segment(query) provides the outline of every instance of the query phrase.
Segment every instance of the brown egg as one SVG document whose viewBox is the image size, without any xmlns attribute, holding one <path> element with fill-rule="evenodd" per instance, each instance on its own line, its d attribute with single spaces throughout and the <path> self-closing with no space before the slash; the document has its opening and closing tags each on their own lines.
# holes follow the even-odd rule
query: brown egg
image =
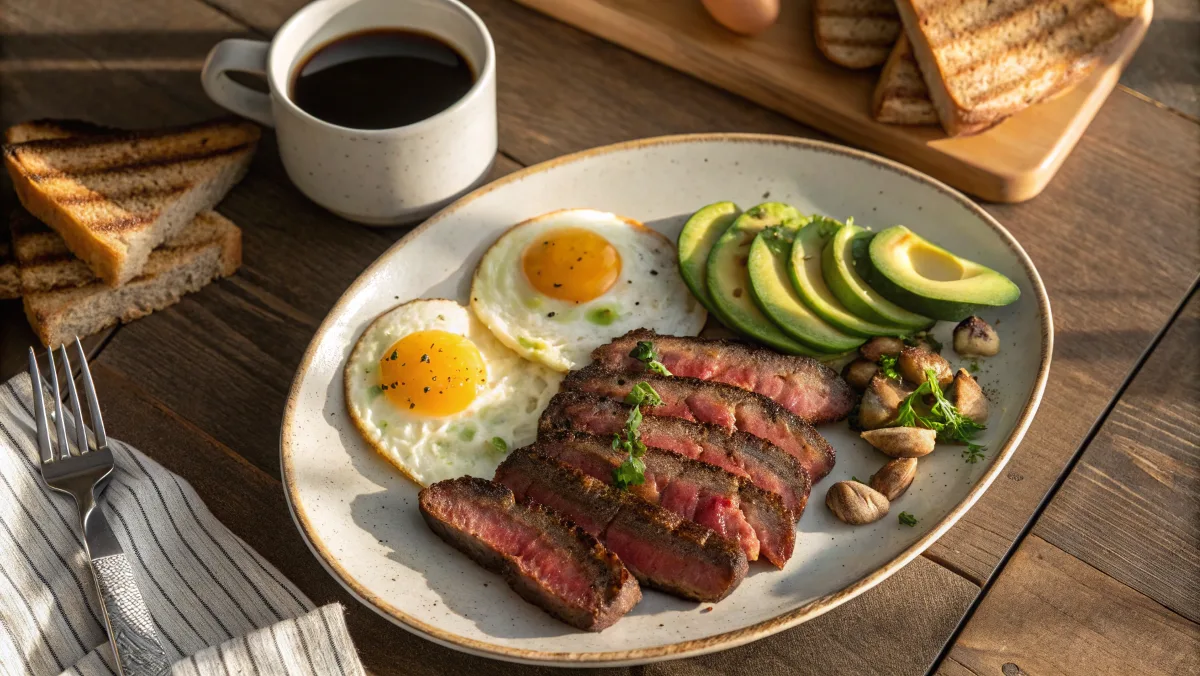
<svg viewBox="0 0 1200 676">
<path fill-rule="evenodd" d="M 777 19 L 780 9 L 780 0 L 702 0 L 702 4 L 716 21 L 733 32 L 745 35 L 756 35 L 772 25 Z"/>
</svg>

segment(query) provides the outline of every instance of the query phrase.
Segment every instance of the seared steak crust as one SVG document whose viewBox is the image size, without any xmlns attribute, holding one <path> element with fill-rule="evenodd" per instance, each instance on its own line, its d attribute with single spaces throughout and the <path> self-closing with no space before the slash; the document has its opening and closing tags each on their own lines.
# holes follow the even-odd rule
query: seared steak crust
<svg viewBox="0 0 1200 676">
<path fill-rule="evenodd" d="M 592 352 L 593 361 L 612 371 L 628 373 L 642 373 L 647 369 L 643 363 L 629 356 L 638 341 L 652 341 L 658 354 L 658 360 L 674 375 L 724 383 L 761 394 L 775 401 L 792 413 L 814 425 L 844 419 L 854 407 L 855 399 L 852 389 L 835 371 L 818 361 L 807 357 L 784 355 L 765 348 L 738 341 L 660 335 L 649 329 L 636 329 Z"/>
<path fill-rule="evenodd" d="M 750 561 L 758 560 L 760 554 L 777 567 L 782 567 L 793 551 L 795 542 L 794 517 L 784 506 L 780 497 L 757 488 L 748 479 L 734 475 L 716 466 L 692 460 L 673 453 L 652 448 L 641 458 L 645 465 L 644 483 L 628 486 L 629 492 L 706 527 L 739 544 Z M 607 484 L 613 484 L 613 472 L 625 459 L 625 454 L 612 448 L 610 440 L 583 433 L 542 433 L 534 448 L 541 453 L 565 463 Z M 743 508 L 743 494 L 755 507 L 748 513 Z"/>
<path fill-rule="evenodd" d="M 512 491 L 504 486 L 478 478 L 463 477 L 434 484 L 419 492 L 419 509 L 426 522 L 437 535 L 487 569 L 500 574 L 519 595 L 570 625 L 589 631 L 599 631 L 613 624 L 631 609 L 642 597 L 635 579 L 617 557 L 586 532 L 537 503 L 516 504 Z"/>
<path fill-rule="evenodd" d="M 774 444 L 793 456 L 805 467 L 814 483 L 827 475 L 834 465 L 834 449 L 812 426 L 765 396 L 723 383 L 676 376 L 662 376 L 648 372 L 633 375 L 609 371 L 599 364 L 595 363 L 583 369 L 572 372 L 562 381 L 562 389 L 589 392 L 620 400 L 639 382 L 648 382 L 663 399 L 663 404 L 655 407 L 641 407 L 645 415 L 673 417 L 714 424 L 727 429 L 744 431 Z"/>
<path fill-rule="evenodd" d="M 797 519 L 803 512 L 812 486 L 808 471 L 793 457 L 767 441 L 744 432 L 730 430 L 713 425 L 676 418 L 648 416 L 644 418 L 639 429 L 642 441 L 649 447 L 668 451 L 695 460 L 717 466 L 735 475 L 748 478 L 757 487 L 780 496 L 784 504 Z M 623 428 L 631 407 L 621 402 L 592 393 L 565 391 L 555 395 L 541 415 L 539 422 L 539 434 L 555 431 L 580 432 L 603 436 L 617 433 Z"/>
<path fill-rule="evenodd" d="M 543 504 L 573 521 L 605 544 L 641 582 L 680 597 L 700 601 L 719 601 L 739 585 L 748 570 L 746 555 L 734 542 L 626 491 L 618 490 L 530 447 L 514 450 L 497 470 L 495 480 L 511 489 L 516 496 Z"/>
</svg>

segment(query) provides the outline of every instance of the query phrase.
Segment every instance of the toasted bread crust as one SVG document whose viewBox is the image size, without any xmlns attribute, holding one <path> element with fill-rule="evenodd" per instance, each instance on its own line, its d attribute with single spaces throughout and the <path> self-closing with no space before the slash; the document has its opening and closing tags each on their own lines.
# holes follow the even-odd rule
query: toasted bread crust
<svg viewBox="0 0 1200 676">
<path fill-rule="evenodd" d="M 894 124 L 915 125 L 938 124 L 937 112 L 930 98 L 928 88 L 923 78 L 918 64 L 912 52 L 911 45 L 906 35 L 902 33 L 888 56 L 873 94 L 872 107 L 872 116 L 879 122 Z"/>
<path fill-rule="evenodd" d="M 4 146 L 5 163 L 21 203 L 36 217 L 61 234 L 68 247 L 111 287 L 137 276 L 153 248 L 180 230 L 198 212 L 212 207 L 245 173 L 259 136 L 258 127 L 246 122 L 218 121 L 165 130 L 105 133 L 66 137 L 77 127 L 91 129 L 91 125 L 43 121 L 10 128 L 7 137 L 37 139 Z M 49 138 L 40 131 L 48 128 Z"/>
<path fill-rule="evenodd" d="M 1042 101 L 1070 87 L 1088 75 L 1103 58 L 1107 50 L 1144 7 L 1144 0 L 967 0 L 951 14 L 936 0 L 897 0 L 898 8 L 943 126 L 950 135 L 976 133 L 994 125 L 1031 104 Z"/>
<path fill-rule="evenodd" d="M 813 5 L 813 19 L 814 39 L 818 49 L 831 61 L 846 68 L 860 69 L 869 68 L 883 63 L 901 31 L 901 25 L 893 0 L 814 0 Z"/>
</svg>

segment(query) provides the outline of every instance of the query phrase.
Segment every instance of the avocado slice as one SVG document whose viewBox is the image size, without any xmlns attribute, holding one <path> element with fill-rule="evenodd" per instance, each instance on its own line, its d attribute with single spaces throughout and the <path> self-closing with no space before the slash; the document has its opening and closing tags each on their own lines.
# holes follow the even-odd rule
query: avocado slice
<svg viewBox="0 0 1200 676">
<path fill-rule="evenodd" d="M 764 203 L 751 208 L 737 217 L 713 246 L 707 262 L 706 281 L 713 305 L 713 312 L 728 326 L 783 352 L 817 357 L 817 352 L 786 335 L 762 313 L 752 297 L 748 266 L 749 251 L 757 234 L 765 228 L 786 221 L 799 221 L 802 217 L 793 207 L 780 203 Z"/>
<path fill-rule="evenodd" d="M 844 332 L 864 337 L 881 336 L 903 336 L 911 331 L 897 326 L 872 322 L 857 316 L 844 307 L 825 282 L 822 272 L 823 250 L 842 226 L 838 221 L 821 216 L 815 216 L 811 222 L 803 227 L 796 236 L 791 250 L 788 269 L 794 287 L 803 302 L 820 317 Z"/>
<path fill-rule="evenodd" d="M 866 256 L 872 233 L 849 222 L 836 232 L 824 249 L 822 260 L 822 275 L 833 294 L 849 311 L 863 319 L 880 324 L 893 325 L 910 331 L 925 330 L 934 323 L 933 319 L 908 311 L 885 298 L 869 286 L 853 265 L 857 257 Z"/>
<path fill-rule="evenodd" d="M 716 203 L 703 207 L 692 215 L 685 224 L 677 240 L 677 252 L 681 276 L 695 297 L 706 309 L 716 314 L 706 283 L 707 273 L 707 262 L 712 248 L 716 241 L 729 227 L 742 211 L 732 202 L 725 201 Z"/>
<path fill-rule="evenodd" d="M 750 250 L 748 265 L 752 293 L 760 308 L 785 333 L 813 348 L 828 353 L 844 352 L 855 348 L 865 342 L 865 338 L 847 334 L 826 322 L 801 301 L 789 278 L 788 263 L 793 241 L 801 226 L 800 222 L 785 222 L 765 229 L 756 236 Z"/>
<path fill-rule="evenodd" d="M 1016 284 L 1003 275 L 978 263 L 959 257 L 917 235 L 904 226 L 894 226 L 875 235 L 868 248 L 869 273 L 866 277 L 871 287 L 893 302 L 911 311 L 942 320 L 957 321 L 976 313 L 980 307 L 1006 306 L 1019 298 L 1020 291 Z"/>
</svg>

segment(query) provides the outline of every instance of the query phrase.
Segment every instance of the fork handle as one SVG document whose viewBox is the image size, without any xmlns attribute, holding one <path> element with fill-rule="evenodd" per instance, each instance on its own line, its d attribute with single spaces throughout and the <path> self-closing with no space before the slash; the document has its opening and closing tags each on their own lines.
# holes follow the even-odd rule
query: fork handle
<svg viewBox="0 0 1200 676">
<path fill-rule="evenodd" d="M 90 560 L 97 585 L 111 643 L 117 658 L 122 676 L 162 675 L 169 672 L 170 664 L 159 642 L 152 617 L 136 584 L 132 568 L 126 556 L 122 553 Z"/>
</svg>

